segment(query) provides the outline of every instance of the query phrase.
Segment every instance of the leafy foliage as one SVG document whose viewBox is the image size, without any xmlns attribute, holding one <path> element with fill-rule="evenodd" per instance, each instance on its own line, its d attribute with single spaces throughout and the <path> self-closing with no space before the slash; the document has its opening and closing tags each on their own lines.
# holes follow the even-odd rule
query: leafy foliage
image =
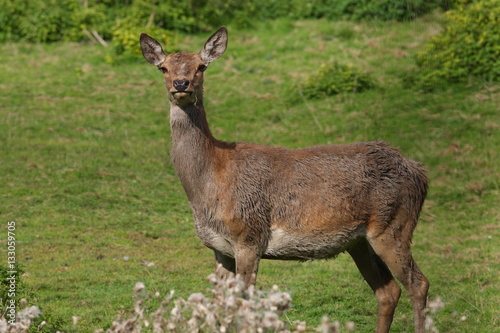
<svg viewBox="0 0 500 333">
<path fill-rule="evenodd" d="M 364 72 L 358 67 L 352 64 L 343 65 L 338 63 L 334 63 L 330 65 L 323 64 L 318 72 L 308 77 L 305 82 L 300 88 L 304 96 L 311 98 L 321 97 L 327 95 L 334 95 L 346 92 L 361 92 L 365 90 L 373 88 L 375 85 L 374 81 L 368 73 Z"/>
<path fill-rule="evenodd" d="M 302 1 L 295 1 L 297 13 L 305 13 L 307 17 L 312 17 L 341 18 L 354 20 L 369 19 L 374 19 L 386 21 L 389 20 L 395 20 L 400 21 L 411 20 L 428 13 L 438 8 L 446 9 L 449 5 L 447 0 L 434 1 L 416 0 L 399 0 L 395 1 L 377 0 L 343 0 L 337 1 L 317 0 L 308 3 L 305 7 Z"/>
<path fill-rule="evenodd" d="M 416 61 L 419 67 L 419 71 L 411 81 L 418 88 L 424 90 L 431 90 L 439 83 L 449 81 L 457 81 L 471 75 L 480 77 L 484 79 L 496 81 L 500 79 L 500 31 L 500 0 L 479 0 L 468 4 L 464 2 L 458 4 L 456 9 L 450 10 L 444 14 L 444 31 L 431 39 L 426 45 L 424 50 L 417 54 Z"/>
<path fill-rule="evenodd" d="M 432 1 L 420 0 L 399 0 L 395 1 L 377 0 L 312 0 L 308 1 L 296 0 L 287 1 L 279 0 L 252 0 L 254 1 L 240 2 L 240 9 L 232 15 L 237 16 L 242 13 L 248 16 L 263 20 L 287 17 L 295 19 L 318 18 L 339 19 L 339 18 L 355 20 L 367 19 L 390 20 L 411 20 L 430 12 L 438 8 L 447 9 L 449 6 L 449 0 Z"/>
<path fill-rule="evenodd" d="M 172 32 L 155 26 L 147 27 L 141 27 L 134 24 L 129 20 L 124 20 L 117 23 L 112 33 L 113 38 L 112 43 L 111 54 L 106 57 L 106 60 L 110 63 L 114 63 L 117 59 L 130 58 L 138 58 L 142 57 L 138 36 L 143 32 L 151 35 L 165 47 L 165 53 L 176 52 L 175 44 L 176 45 L 178 39 L 176 34 Z"/>
<path fill-rule="evenodd" d="M 397 20 L 410 20 L 429 12 L 437 8 L 447 8 L 448 0 L 431 1 L 421 0 L 374 1 L 368 0 L 357 1 L 353 0 L 312 0 L 307 2 L 300 0 L 262 0 L 242 1 L 238 0 L 186 1 L 131 0 L 126 2 L 103 0 L 3 0 L 2 9 L 0 13 L 0 41 L 23 39 L 32 42 L 49 42 L 62 40 L 71 41 L 81 41 L 89 38 L 89 31 L 96 31 L 103 39 L 111 39 L 123 20 L 133 22 L 139 26 L 154 26 L 168 30 L 188 32 L 212 29 L 223 24 L 233 23 L 239 26 L 252 26 L 258 20 L 268 20 L 283 17 L 288 17 L 296 19 L 319 18 L 337 19 L 341 18 L 357 20 L 364 19 Z"/>
<path fill-rule="evenodd" d="M 0 13 L 0 40 L 12 40 L 20 38 L 33 42 L 40 42 L 61 40 L 62 32 L 67 30 L 71 24 L 70 16 L 68 11 L 72 6 L 71 2 L 78 3 L 76 0 L 63 0 L 59 1 L 53 0 L 47 1 L 37 0 L 33 1 L 23 0 L 5 0 L 2 4 L 2 10 Z"/>
</svg>

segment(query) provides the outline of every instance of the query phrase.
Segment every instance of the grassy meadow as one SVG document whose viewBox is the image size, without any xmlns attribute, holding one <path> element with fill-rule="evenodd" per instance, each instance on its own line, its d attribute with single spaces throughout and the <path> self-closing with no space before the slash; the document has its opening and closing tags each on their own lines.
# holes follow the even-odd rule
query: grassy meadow
<svg viewBox="0 0 500 333">
<path fill-rule="evenodd" d="M 173 288 L 179 297 L 205 291 L 210 285 L 204 278 L 213 271 L 213 253 L 196 237 L 190 208 L 169 159 L 170 136 L 167 99 L 161 73 L 143 59 L 111 65 L 103 61 L 107 50 L 98 45 L 60 44 L 0 44 L 0 214 L 2 253 L 6 252 L 7 221 L 16 221 L 17 258 L 23 270 L 21 295 L 41 308 L 46 331 L 88 332 L 109 326 L 118 313 L 125 313 L 133 305 L 132 288 L 137 281 L 143 281 L 150 292 L 165 295 Z M 415 66 L 412 57 L 439 28 L 439 16 L 429 16 L 410 23 L 367 23 L 282 20 L 265 24 L 254 30 L 237 30 L 229 26 L 229 47 L 223 57 L 212 64 L 205 74 L 205 104 L 212 131 L 218 139 L 294 147 L 383 139 L 429 168 L 430 192 L 414 235 L 413 250 L 415 259 L 431 283 L 429 298 L 440 296 L 447 306 L 434 316 L 439 332 L 498 332 L 500 313 L 499 179 L 500 173 L 500 85 L 472 80 L 467 84 L 443 86 L 431 94 L 402 88 L 401 75 Z M 341 322 L 354 321 L 359 332 L 372 332 L 376 324 L 376 299 L 347 253 L 334 260 L 306 262 L 262 261 L 257 285 L 266 289 L 276 284 L 293 295 L 293 308 L 286 313 L 289 321 L 301 320 L 316 328 L 324 315 Z M 372 73 L 379 87 L 366 92 L 311 100 L 302 98 L 296 87 L 325 62 L 353 63 Z M 403 292 L 391 331 L 413 333 L 412 312 L 408 296 Z M 186 36 L 178 47 L 191 53 L 200 50 L 210 33 Z M 71 316 L 82 317 L 74 328 Z"/>
</svg>

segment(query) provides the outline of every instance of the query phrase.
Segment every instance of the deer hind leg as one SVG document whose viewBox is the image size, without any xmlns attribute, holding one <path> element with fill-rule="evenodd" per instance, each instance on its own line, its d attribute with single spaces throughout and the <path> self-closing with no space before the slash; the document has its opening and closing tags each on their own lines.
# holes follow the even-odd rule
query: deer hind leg
<svg viewBox="0 0 500 333">
<path fill-rule="evenodd" d="M 411 231 L 404 230 L 390 230 L 394 233 L 382 233 L 373 237 L 368 236 L 368 240 L 375 253 L 380 257 L 390 270 L 403 285 L 408 292 L 413 305 L 414 316 L 415 332 L 420 333 L 425 332 L 425 311 L 429 282 L 418 267 L 412 256 L 410 249 L 410 243 Z"/>
<path fill-rule="evenodd" d="M 396 307 L 401 293 L 401 289 L 384 262 L 380 258 L 373 250 L 364 238 L 354 247 L 348 250 L 349 253 L 354 260 L 358 268 L 366 281 L 374 292 L 378 302 L 378 315 L 376 333 L 382 333 L 388 332 L 391 325 Z"/>
</svg>

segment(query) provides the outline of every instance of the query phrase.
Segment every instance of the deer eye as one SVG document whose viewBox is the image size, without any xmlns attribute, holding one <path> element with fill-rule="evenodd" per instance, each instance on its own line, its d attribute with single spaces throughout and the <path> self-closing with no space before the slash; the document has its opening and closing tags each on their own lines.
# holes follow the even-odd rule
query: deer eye
<svg viewBox="0 0 500 333">
<path fill-rule="evenodd" d="M 203 72 L 207 69 L 207 66 L 205 65 L 201 65 L 198 67 L 198 71 Z"/>
<path fill-rule="evenodd" d="M 159 67 L 158 69 L 163 73 L 167 73 L 168 72 L 167 68 L 163 67 Z"/>
</svg>

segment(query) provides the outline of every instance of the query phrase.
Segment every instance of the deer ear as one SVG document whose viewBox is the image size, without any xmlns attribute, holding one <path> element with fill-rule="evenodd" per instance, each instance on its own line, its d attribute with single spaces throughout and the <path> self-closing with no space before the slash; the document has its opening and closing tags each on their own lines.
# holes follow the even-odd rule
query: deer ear
<svg viewBox="0 0 500 333">
<path fill-rule="evenodd" d="M 225 51 L 227 47 L 228 36 L 226 27 L 222 26 L 208 39 L 200 53 L 202 60 L 207 64 L 217 59 L 222 56 Z"/>
<path fill-rule="evenodd" d="M 166 60 L 166 55 L 163 50 L 159 42 L 154 39 L 148 35 L 143 32 L 140 37 L 140 43 L 143 55 L 146 60 L 153 65 L 158 66 L 162 64 Z"/>
</svg>

